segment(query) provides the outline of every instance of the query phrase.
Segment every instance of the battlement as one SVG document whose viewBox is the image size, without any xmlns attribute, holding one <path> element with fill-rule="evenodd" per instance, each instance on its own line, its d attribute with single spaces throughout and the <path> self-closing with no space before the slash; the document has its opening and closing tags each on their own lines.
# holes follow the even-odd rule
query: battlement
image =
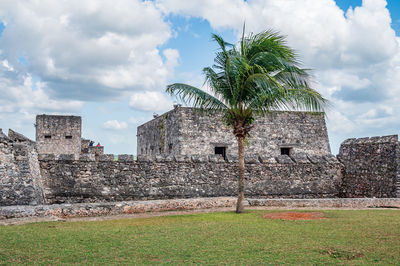
<svg viewBox="0 0 400 266">
<path fill-rule="evenodd" d="M 388 143 L 397 143 L 398 141 L 398 135 L 389 135 L 385 136 L 376 136 L 372 137 L 354 138 L 350 138 L 343 141 L 341 145 L 345 145 L 364 144 L 369 144 Z"/>
<path fill-rule="evenodd" d="M 39 154 L 39 161 L 64 161 L 68 162 L 72 161 L 99 162 L 112 162 L 127 163 L 131 162 L 140 163 L 217 163 L 215 164 L 225 163 L 237 165 L 238 160 L 238 156 L 228 156 L 224 158 L 220 155 L 194 155 L 190 156 L 184 155 L 176 155 L 172 156 L 166 155 L 144 156 L 142 155 L 135 158 L 133 155 L 125 154 L 116 155 L 112 154 L 104 154 L 97 156 L 93 154 L 82 154 L 77 158 L 72 154 L 61 154 L 57 155 L 53 154 Z M 248 164 L 322 164 L 326 163 L 331 164 L 335 164 L 340 163 L 334 155 L 312 155 L 300 154 L 288 156 L 289 155 L 281 155 L 274 157 L 264 154 L 257 155 L 245 156 L 245 163 Z"/>
</svg>

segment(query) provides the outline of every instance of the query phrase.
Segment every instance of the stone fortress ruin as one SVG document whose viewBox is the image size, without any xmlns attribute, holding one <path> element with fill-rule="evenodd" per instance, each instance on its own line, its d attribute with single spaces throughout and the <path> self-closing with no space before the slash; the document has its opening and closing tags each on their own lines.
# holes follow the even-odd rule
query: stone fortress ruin
<svg viewBox="0 0 400 266">
<path fill-rule="evenodd" d="M 131 155 L 120 155 L 104 154 L 104 147 L 89 147 L 90 140 L 81 139 L 81 118 L 77 116 L 38 115 L 36 121 L 36 143 L 11 129 L 6 136 L 0 129 L 0 206 L 25 205 L 46 205 L 68 203 L 97 203 L 163 199 L 175 199 L 237 196 L 237 159 L 236 142 L 229 128 L 224 125 L 219 114 L 203 114 L 194 109 L 176 106 L 174 109 L 138 127 L 138 143 L 137 160 Z M 301 199 L 336 198 L 400 198 L 400 147 L 398 135 L 344 140 L 337 156 L 331 155 L 324 115 L 299 112 L 272 112 L 270 116 L 257 119 L 249 140 L 245 158 L 246 168 L 245 196 L 249 199 L 288 198 Z"/>
<path fill-rule="evenodd" d="M 137 154 L 150 156 L 159 155 L 188 155 L 206 155 L 219 154 L 226 158 L 226 156 L 237 156 L 237 142 L 231 130 L 223 121 L 220 113 L 203 113 L 194 108 L 175 106 L 174 109 L 138 127 L 137 132 Z M 262 154 L 266 156 L 275 157 L 279 155 L 297 155 L 301 154 L 318 155 L 330 155 L 330 149 L 327 130 L 323 113 L 296 112 L 282 111 L 275 111 L 264 117 L 255 118 L 254 128 L 250 131 L 251 136 L 247 141 L 247 146 L 245 150 L 247 156 Z"/>
<path fill-rule="evenodd" d="M 96 156 L 104 154 L 104 146 L 97 147 L 95 146 L 90 146 L 90 140 L 84 139 L 81 136 L 81 126 L 82 122 L 81 117 L 77 116 L 47 115 L 36 115 L 36 122 L 35 126 L 36 130 L 36 146 L 39 154 L 52 154 L 57 155 L 65 154 L 74 155 L 74 158 L 78 159 L 81 154 L 92 154 Z"/>
</svg>

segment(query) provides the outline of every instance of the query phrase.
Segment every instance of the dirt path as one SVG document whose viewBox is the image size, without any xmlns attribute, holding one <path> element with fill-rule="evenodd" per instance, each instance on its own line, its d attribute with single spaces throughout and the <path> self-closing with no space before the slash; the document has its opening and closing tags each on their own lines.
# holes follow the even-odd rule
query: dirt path
<svg viewBox="0 0 400 266">
<path fill-rule="evenodd" d="M 182 211 L 149 212 L 143 213 L 127 214 L 113 215 L 107 216 L 85 217 L 61 218 L 55 216 L 41 217 L 29 217 L 8 219 L 4 220 L 0 220 L 0 225 L 19 225 L 23 224 L 41 222 L 64 221 L 68 222 L 87 221 L 98 221 L 118 219 L 124 219 L 143 218 L 163 216 L 167 216 L 180 215 L 201 213 L 222 212 L 232 212 L 236 209 L 233 207 L 228 208 L 224 207 L 225 208 L 218 208 L 202 209 Z M 246 207 L 246 210 L 313 210 L 320 210 L 318 211 L 327 210 L 367 210 L 390 209 L 394 208 L 357 208 L 359 209 L 351 208 L 327 208 L 305 207 L 299 208 L 277 207 L 262 207 Z"/>
</svg>

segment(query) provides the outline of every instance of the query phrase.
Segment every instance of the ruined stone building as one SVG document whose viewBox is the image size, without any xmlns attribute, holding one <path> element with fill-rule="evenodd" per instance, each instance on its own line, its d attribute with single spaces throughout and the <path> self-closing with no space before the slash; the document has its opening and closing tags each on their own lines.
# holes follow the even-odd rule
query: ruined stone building
<svg viewBox="0 0 400 266">
<path fill-rule="evenodd" d="M 37 149 L 39 154 L 53 154 L 57 155 L 64 154 L 73 154 L 77 159 L 80 154 L 92 154 L 99 155 L 104 153 L 104 147 L 89 147 L 90 140 L 82 139 L 81 134 L 81 127 L 82 121 L 80 116 L 44 115 L 36 115 L 36 137 Z"/>
<path fill-rule="evenodd" d="M 223 122 L 221 113 L 209 113 L 205 114 L 194 108 L 176 106 L 174 109 L 138 127 L 137 132 L 137 155 L 203 155 L 220 154 L 224 156 L 238 156 L 237 143 L 231 129 Z M 275 111 L 264 117 L 257 117 L 253 128 L 250 132 L 251 137 L 247 140 L 246 155 L 263 154 L 273 157 L 283 154 L 290 155 L 300 154 L 319 155 L 325 155 L 330 154 L 330 149 L 324 113 L 295 112 L 283 111 Z"/>
<path fill-rule="evenodd" d="M 199 113 L 196 109 L 179 107 L 138 127 L 138 142 L 139 154 L 155 154 L 160 156 L 138 156 L 136 161 L 133 155 L 102 154 L 102 147 L 89 147 L 89 140 L 81 139 L 81 118 L 74 116 L 53 116 L 41 115 L 37 117 L 37 143 L 10 129 L 6 136 L 0 128 L 0 206 L 95 202 L 106 202 L 157 199 L 233 196 L 237 194 L 237 174 L 236 142 L 230 129 L 224 125 L 219 113 L 209 114 Z M 269 116 L 257 119 L 247 148 L 245 196 L 249 198 L 307 198 L 366 197 L 389 198 L 400 197 L 400 145 L 397 135 L 346 140 L 342 143 L 338 157 L 331 154 L 323 114 L 313 114 L 301 112 L 272 112 Z"/>
</svg>

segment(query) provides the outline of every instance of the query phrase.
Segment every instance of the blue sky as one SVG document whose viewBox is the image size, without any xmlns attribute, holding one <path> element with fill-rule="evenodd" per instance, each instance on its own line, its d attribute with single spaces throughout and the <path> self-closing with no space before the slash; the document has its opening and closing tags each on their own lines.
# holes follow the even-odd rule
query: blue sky
<svg viewBox="0 0 400 266">
<path fill-rule="evenodd" d="M 211 33 L 219 33 L 229 42 L 236 43 L 244 20 L 248 31 L 257 32 L 271 27 L 287 36 L 288 44 L 298 51 L 305 66 L 313 69 L 315 80 L 315 88 L 332 102 L 332 107 L 327 114 L 328 131 L 333 153 L 337 153 L 340 144 L 345 138 L 399 133 L 400 119 L 400 0 L 304 0 L 292 1 L 270 0 L 198 0 L 189 1 L 167 0 L 144 1 L 134 0 L 120 0 L 112 2 L 96 0 L 56 2 L 50 0 L 36 1 L 5 1 L 0 2 L 0 129 L 12 128 L 34 139 L 34 115 L 43 113 L 81 115 L 83 120 L 83 136 L 100 142 L 108 153 L 120 154 L 125 153 L 136 154 L 136 127 L 151 119 L 154 112 L 160 114 L 172 108 L 173 99 L 163 93 L 167 84 L 175 82 L 183 82 L 198 86 L 203 84 L 202 68 L 212 65 L 217 46 L 211 40 Z"/>
</svg>

